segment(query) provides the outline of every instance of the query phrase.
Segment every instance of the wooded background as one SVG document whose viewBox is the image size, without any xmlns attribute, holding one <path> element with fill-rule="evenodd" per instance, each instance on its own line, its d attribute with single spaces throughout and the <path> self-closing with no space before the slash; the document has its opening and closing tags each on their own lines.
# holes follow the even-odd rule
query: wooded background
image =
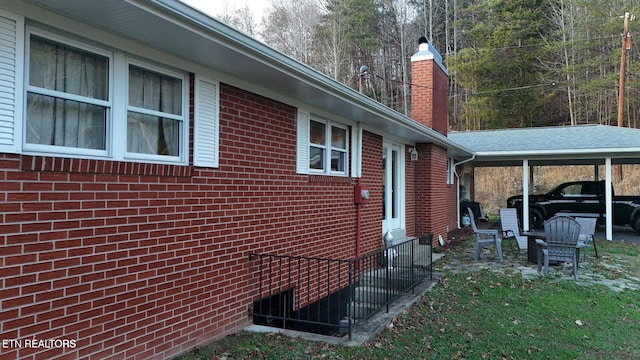
<svg viewBox="0 0 640 360">
<path fill-rule="evenodd" d="M 324 0 L 273 0 L 258 22 L 247 7 L 217 15 L 220 19 L 342 83 L 357 89 L 361 65 L 368 66 L 365 93 L 372 98 L 410 117 L 410 58 L 417 50 L 418 38 L 425 35 L 442 56 L 450 75 L 450 130 L 463 130 L 595 123 L 617 125 L 618 103 L 624 13 L 630 12 L 629 29 L 632 36 L 640 21 L 634 21 L 635 15 L 640 15 L 640 0 Z M 624 126 L 640 128 L 639 47 L 631 42 L 631 49 L 626 52 Z"/>
</svg>

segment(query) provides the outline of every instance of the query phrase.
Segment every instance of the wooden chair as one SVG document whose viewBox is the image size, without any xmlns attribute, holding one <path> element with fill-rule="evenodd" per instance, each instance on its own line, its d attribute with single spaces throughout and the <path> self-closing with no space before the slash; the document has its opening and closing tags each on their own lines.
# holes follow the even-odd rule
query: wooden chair
<svg viewBox="0 0 640 360">
<path fill-rule="evenodd" d="M 564 216 L 555 216 L 545 222 L 544 226 L 545 232 L 545 240 L 535 239 L 538 246 L 538 259 L 537 264 L 538 272 L 541 271 L 543 257 L 544 259 L 544 274 L 547 276 L 549 261 L 571 262 L 573 266 L 573 274 L 574 280 L 577 280 L 578 266 L 578 255 L 579 249 L 577 248 L 578 238 L 580 234 L 580 225 L 577 221 L 570 217 Z"/>
<path fill-rule="evenodd" d="M 481 250 L 484 246 L 493 244 L 496 246 L 498 255 L 499 261 L 503 260 L 502 250 L 501 243 L 502 239 L 498 235 L 498 230 L 492 229 L 478 229 L 475 223 L 475 218 L 473 213 L 471 209 L 467 208 L 472 228 L 475 235 L 476 242 L 474 259 L 476 262 L 479 258 Z"/>
</svg>

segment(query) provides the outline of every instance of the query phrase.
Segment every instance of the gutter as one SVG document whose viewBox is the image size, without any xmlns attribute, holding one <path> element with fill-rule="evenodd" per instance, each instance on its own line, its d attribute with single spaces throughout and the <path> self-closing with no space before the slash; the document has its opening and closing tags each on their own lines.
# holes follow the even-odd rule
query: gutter
<svg viewBox="0 0 640 360">
<path fill-rule="evenodd" d="M 383 121 L 403 128 L 414 135 L 410 141 L 430 143 L 454 151 L 458 154 L 472 154 L 472 152 L 453 141 L 446 136 L 370 98 L 343 84 L 339 83 L 316 70 L 242 33 L 202 12 L 176 0 L 127 0 L 131 3 L 150 3 L 162 9 L 173 17 L 176 23 L 182 22 L 182 26 L 201 36 L 207 38 L 211 41 L 216 41 L 233 50 L 270 67 L 281 74 L 292 78 L 299 82 L 323 92 L 336 99 L 360 110 Z M 277 100 L 293 104 L 289 101 L 277 97 Z"/>
</svg>

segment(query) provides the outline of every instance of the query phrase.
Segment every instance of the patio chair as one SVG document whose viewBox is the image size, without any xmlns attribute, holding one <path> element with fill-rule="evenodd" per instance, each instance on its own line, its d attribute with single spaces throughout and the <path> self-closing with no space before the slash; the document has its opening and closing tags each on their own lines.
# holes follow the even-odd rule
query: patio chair
<svg viewBox="0 0 640 360">
<path fill-rule="evenodd" d="M 594 236 L 597 222 L 597 218 L 593 217 L 576 217 L 575 219 L 580 225 L 580 234 L 578 240 L 578 245 L 583 251 L 583 261 L 586 261 L 587 255 L 587 251 L 589 243 L 593 243 L 594 250 L 596 259 L 598 258 L 598 254 L 595 240 Z"/>
<path fill-rule="evenodd" d="M 577 248 L 578 239 L 580 232 L 580 224 L 572 218 L 567 216 L 555 216 L 545 222 L 544 226 L 545 232 L 545 240 L 535 239 L 538 246 L 538 259 L 537 264 L 538 272 L 541 272 L 542 261 L 544 256 L 544 274 L 547 275 L 548 271 L 549 261 L 568 262 L 572 262 L 574 280 L 577 280 L 578 266 L 578 256 L 579 248 Z"/>
<path fill-rule="evenodd" d="M 520 251 L 527 250 L 527 237 L 521 234 L 521 233 L 518 221 L 517 212 L 516 208 L 499 208 L 499 214 L 501 223 L 502 235 L 502 240 L 509 239 L 514 239 L 519 250 Z"/>
<path fill-rule="evenodd" d="M 478 229 L 475 223 L 475 218 L 473 213 L 471 209 L 467 208 L 470 221 L 476 240 L 474 260 L 477 261 L 479 258 L 481 250 L 484 246 L 493 244 L 496 246 L 498 255 L 499 261 L 503 260 L 501 243 L 502 239 L 498 235 L 498 230 L 494 229 Z"/>
</svg>

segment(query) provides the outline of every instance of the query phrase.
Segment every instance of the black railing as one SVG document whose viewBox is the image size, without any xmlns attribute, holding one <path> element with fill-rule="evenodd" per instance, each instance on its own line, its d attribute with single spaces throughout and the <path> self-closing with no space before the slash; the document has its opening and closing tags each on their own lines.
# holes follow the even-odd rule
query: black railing
<svg viewBox="0 0 640 360">
<path fill-rule="evenodd" d="M 338 336 L 348 335 L 351 340 L 353 326 L 359 321 L 366 320 L 382 309 L 388 312 L 391 304 L 405 293 L 412 290 L 425 279 L 432 279 L 432 257 L 431 236 L 413 238 L 399 244 L 350 260 L 251 253 L 249 257 L 251 264 L 251 275 L 256 277 L 257 293 L 250 313 L 254 319 L 254 323 L 309 332 Z"/>
</svg>

